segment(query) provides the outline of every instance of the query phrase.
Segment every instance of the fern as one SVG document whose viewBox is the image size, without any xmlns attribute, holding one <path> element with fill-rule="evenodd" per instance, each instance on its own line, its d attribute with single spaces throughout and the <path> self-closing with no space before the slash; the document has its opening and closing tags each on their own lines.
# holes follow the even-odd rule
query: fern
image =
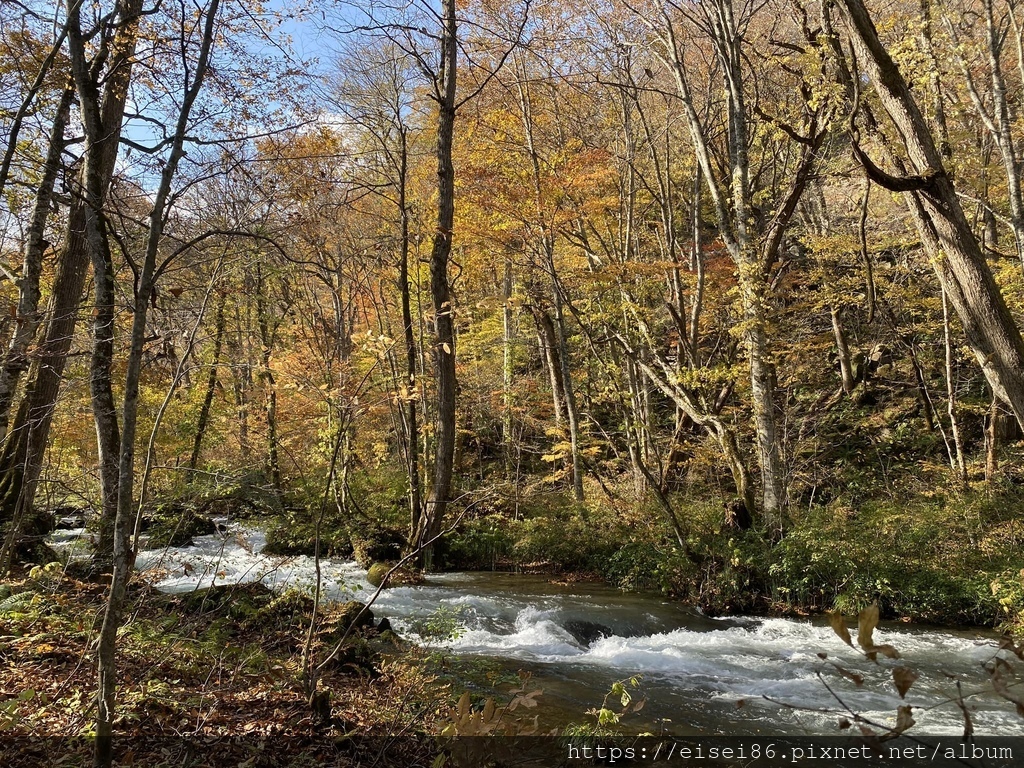
<svg viewBox="0 0 1024 768">
<path fill-rule="evenodd" d="M 33 592 L 26 591 L 14 594 L 0 601 L 0 615 L 10 614 L 22 611 L 31 604 L 35 595 Z"/>
</svg>

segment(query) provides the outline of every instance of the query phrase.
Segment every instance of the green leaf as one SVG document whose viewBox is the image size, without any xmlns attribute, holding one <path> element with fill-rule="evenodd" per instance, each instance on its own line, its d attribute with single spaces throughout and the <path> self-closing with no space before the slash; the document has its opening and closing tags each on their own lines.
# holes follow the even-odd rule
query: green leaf
<svg viewBox="0 0 1024 768">
<path fill-rule="evenodd" d="M 607 708 L 602 708 L 598 713 L 598 721 L 599 725 L 603 725 L 614 724 L 618 722 L 618 715 L 613 711 Z"/>
</svg>

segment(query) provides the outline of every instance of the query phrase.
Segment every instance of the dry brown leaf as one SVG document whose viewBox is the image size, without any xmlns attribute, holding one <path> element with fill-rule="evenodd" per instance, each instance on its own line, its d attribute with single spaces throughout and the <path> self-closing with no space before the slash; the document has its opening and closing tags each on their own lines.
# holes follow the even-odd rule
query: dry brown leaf
<svg viewBox="0 0 1024 768">
<path fill-rule="evenodd" d="M 894 684 L 901 698 L 905 698 L 907 692 L 919 677 L 919 673 L 914 670 L 903 666 L 893 668 L 892 673 Z"/>
<path fill-rule="evenodd" d="M 851 636 L 845 624 L 844 618 L 841 613 L 829 613 L 829 620 L 832 627 L 837 636 L 841 639 L 848 645 L 852 647 L 853 645 Z"/>
<path fill-rule="evenodd" d="M 844 677 L 850 680 L 858 687 L 862 686 L 864 681 L 863 676 L 845 669 L 837 664 L 832 664 L 838 672 Z"/>
<path fill-rule="evenodd" d="M 898 708 L 897 713 L 897 721 L 893 732 L 897 735 L 901 734 L 907 730 L 915 724 L 914 720 L 911 713 L 912 707 L 904 705 Z"/>
<path fill-rule="evenodd" d="M 890 659 L 899 659 L 900 655 L 897 649 L 892 646 L 887 644 L 881 645 L 873 645 L 866 649 L 866 654 L 873 662 L 876 658 L 876 655 L 880 653 Z"/>
<path fill-rule="evenodd" d="M 864 650 L 871 651 L 874 645 L 872 637 L 879 620 L 879 610 L 877 604 L 873 604 L 860 611 L 858 618 L 858 643 Z"/>
</svg>

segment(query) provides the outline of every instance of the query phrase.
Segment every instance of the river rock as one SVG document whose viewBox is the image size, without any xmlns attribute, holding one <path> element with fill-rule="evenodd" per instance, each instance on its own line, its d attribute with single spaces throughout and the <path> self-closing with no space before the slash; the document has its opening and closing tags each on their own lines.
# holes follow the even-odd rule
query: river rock
<svg viewBox="0 0 1024 768">
<path fill-rule="evenodd" d="M 226 615 L 237 621 L 243 621 L 254 618 L 259 612 L 274 601 L 275 595 L 267 586 L 260 582 L 242 584 L 218 585 L 200 589 L 177 596 L 174 600 L 176 606 L 182 613 L 201 614 Z"/>
<path fill-rule="evenodd" d="M 373 626 L 374 618 L 372 611 L 367 608 L 365 604 L 357 601 L 352 601 L 338 605 L 330 611 L 330 620 L 343 631 L 355 622 L 354 630 Z"/>
<path fill-rule="evenodd" d="M 19 533 L 25 537 L 43 537 L 49 534 L 55 529 L 56 523 L 56 519 L 53 513 L 41 510 L 31 510 L 24 518 L 19 529 Z"/>
<path fill-rule="evenodd" d="M 601 624 L 584 620 L 570 620 L 565 623 L 564 627 L 581 645 L 588 646 L 602 637 L 610 636 L 614 634 L 611 628 Z"/>
<path fill-rule="evenodd" d="M 425 579 L 420 571 L 406 567 L 402 567 L 393 573 L 387 583 L 386 587 L 407 586 L 416 586 L 424 583 Z M 368 570 L 366 578 L 373 587 L 380 587 L 385 577 L 394 565 L 384 562 L 375 562 Z"/>
<path fill-rule="evenodd" d="M 366 580 L 374 587 L 380 587 L 390 568 L 389 564 L 377 562 L 371 565 L 367 572 Z"/>
<path fill-rule="evenodd" d="M 84 528 L 86 524 L 86 510 L 82 508 L 67 506 L 60 506 L 51 511 L 55 519 L 55 530 L 71 530 Z"/>
<path fill-rule="evenodd" d="M 143 516 L 142 530 L 148 532 L 147 548 L 172 547 L 183 547 L 192 545 L 194 536 L 209 535 L 217 532 L 217 525 L 209 518 L 199 514 L 189 507 L 178 504 L 167 504 L 158 506 L 156 511 Z"/>
<path fill-rule="evenodd" d="M 351 541 L 355 560 L 363 567 L 367 567 L 374 563 L 385 561 L 396 561 L 400 558 L 406 542 L 402 533 L 390 529 L 376 528 L 368 528 L 352 534 Z"/>
</svg>

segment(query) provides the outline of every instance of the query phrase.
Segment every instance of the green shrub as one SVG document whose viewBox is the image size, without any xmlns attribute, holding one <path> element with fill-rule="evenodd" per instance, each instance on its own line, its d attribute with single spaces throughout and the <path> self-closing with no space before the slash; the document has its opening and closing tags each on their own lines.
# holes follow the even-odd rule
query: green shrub
<svg viewBox="0 0 1024 768">
<path fill-rule="evenodd" d="M 483 570 L 494 569 L 500 564 L 508 564 L 514 545 L 513 533 L 508 519 L 498 514 L 491 514 L 466 521 L 446 539 L 445 568 L 460 570 Z"/>
<path fill-rule="evenodd" d="M 516 539 L 512 549 L 513 557 L 518 565 L 545 566 L 554 570 L 573 572 L 601 572 L 605 564 L 627 539 L 626 531 L 611 515 L 591 513 L 584 509 L 573 509 L 568 511 L 558 510 L 547 516 L 515 521 L 511 526 Z"/>
</svg>

